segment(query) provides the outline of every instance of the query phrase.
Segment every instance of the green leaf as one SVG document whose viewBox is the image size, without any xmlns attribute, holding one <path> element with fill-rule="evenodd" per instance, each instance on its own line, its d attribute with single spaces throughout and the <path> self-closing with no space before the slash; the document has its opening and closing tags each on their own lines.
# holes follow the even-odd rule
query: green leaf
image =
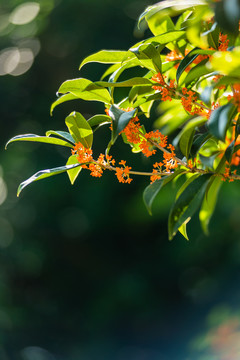
<svg viewBox="0 0 240 360">
<path fill-rule="evenodd" d="M 44 136 L 40 136 L 33 134 L 25 134 L 23 135 L 19 135 L 12 138 L 8 141 L 5 147 L 6 148 L 11 143 L 17 141 L 25 141 L 38 142 L 51 144 L 64 146 L 73 148 L 73 144 L 68 141 L 65 141 L 61 139 L 52 137 Z"/>
<path fill-rule="evenodd" d="M 214 168 L 214 163 L 216 159 L 221 153 L 222 152 L 217 151 L 217 152 L 210 156 L 203 156 L 201 153 L 199 156 L 201 163 L 206 167 L 212 169 Z"/>
<path fill-rule="evenodd" d="M 211 178 L 209 183 L 208 188 L 205 194 L 203 202 L 199 213 L 199 217 L 201 225 L 203 230 L 206 235 L 209 235 L 208 226 L 213 213 L 215 208 L 219 191 L 222 184 L 223 183 L 220 177 L 216 176 Z"/>
<path fill-rule="evenodd" d="M 108 91 L 105 89 L 97 87 L 94 83 L 89 80 L 82 78 L 77 78 L 79 79 L 74 79 L 65 81 L 60 87 L 58 91 L 58 93 L 70 93 L 77 97 L 77 98 L 90 101 L 98 101 L 109 104 L 111 103 L 111 97 Z M 93 85 L 91 91 L 90 89 L 86 90 L 86 88 L 90 86 L 91 84 Z"/>
<path fill-rule="evenodd" d="M 112 128 L 113 126 L 112 135 L 112 145 L 115 142 L 119 134 L 127 125 L 132 118 L 136 116 L 137 110 L 135 109 L 127 112 L 120 109 L 115 105 L 112 105 L 109 110 L 109 114 L 112 119 Z"/>
<path fill-rule="evenodd" d="M 180 226 L 178 230 L 184 237 L 185 239 L 189 241 L 188 234 L 187 236 L 187 231 L 186 227 L 188 220 Z"/>
<path fill-rule="evenodd" d="M 151 61 L 151 63 L 150 70 L 154 70 L 157 72 L 161 72 L 162 70 L 162 64 L 159 50 L 155 48 L 155 46 L 154 45 L 150 43 L 150 44 L 145 43 L 136 48 L 134 48 L 134 53 L 137 57 L 141 64 L 145 66 L 145 61 L 146 59 Z"/>
<path fill-rule="evenodd" d="M 225 141 L 226 133 L 227 130 L 230 123 L 236 112 L 236 108 L 233 104 L 229 103 L 227 104 L 219 107 L 213 111 L 212 112 L 210 116 L 209 123 L 209 129 L 210 133 L 220 140 Z"/>
<path fill-rule="evenodd" d="M 193 141 L 193 137 L 197 127 L 201 126 L 207 122 L 207 119 L 205 119 L 201 117 L 197 117 L 189 121 L 184 127 L 174 140 L 172 145 L 176 146 L 179 142 L 179 146 L 182 153 L 187 159 L 189 156 L 190 152 Z"/>
<path fill-rule="evenodd" d="M 80 166 L 78 166 L 73 168 L 69 170 L 67 170 L 67 172 L 68 176 L 71 183 L 73 185 L 77 177 L 82 169 L 82 167 Z M 67 166 L 72 165 L 79 164 L 78 160 L 77 159 L 77 155 L 71 155 L 68 159 L 67 163 L 66 164 Z"/>
<path fill-rule="evenodd" d="M 144 104 L 140 105 L 140 108 L 144 114 L 147 118 L 150 118 L 150 112 L 152 107 L 154 103 L 154 101 L 150 101 L 146 102 Z"/>
<path fill-rule="evenodd" d="M 196 134 L 193 141 L 190 153 L 191 157 L 193 157 L 194 158 L 202 146 L 208 141 L 211 136 L 209 133 L 210 132 L 206 132 L 202 134 Z"/>
<path fill-rule="evenodd" d="M 90 126 L 93 130 L 93 131 L 97 130 L 100 126 L 111 123 L 111 119 L 110 116 L 99 114 L 100 115 L 95 115 L 89 119 L 87 121 Z"/>
<path fill-rule="evenodd" d="M 165 1 L 158 2 L 156 5 L 150 6 L 140 15 L 139 19 L 139 23 L 145 18 L 149 18 L 159 12 L 168 8 L 173 7 L 175 11 L 180 11 L 197 6 L 204 5 L 206 5 L 206 1 L 202 0 L 187 0 L 189 1 L 183 0 L 163 0 Z"/>
<path fill-rule="evenodd" d="M 231 163 L 231 160 L 233 155 L 236 150 L 235 149 L 235 140 L 231 142 L 225 151 L 225 156 L 228 163 Z"/>
<path fill-rule="evenodd" d="M 164 186 L 178 176 L 186 172 L 184 169 L 177 169 L 171 174 L 167 176 L 165 176 L 160 179 L 155 181 L 151 184 L 146 187 L 143 193 L 143 200 L 148 211 L 151 216 L 152 214 L 152 206 L 153 202 L 158 194 L 162 188 Z"/>
<path fill-rule="evenodd" d="M 50 114 L 52 115 L 54 108 L 60 104 L 63 103 L 67 101 L 74 100 L 78 99 L 78 97 L 70 93 L 66 93 L 68 94 L 65 94 L 59 97 L 56 101 L 52 103 L 50 110 Z"/>
<path fill-rule="evenodd" d="M 107 87 L 124 87 L 141 86 L 149 86 L 154 84 L 151 80 L 141 77 L 134 77 L 134 78 L 120 82 L 114 82 L 98 81 L 89 85 L 87 88 L 87 90 L 91 90 L 95 88 L 96 86 Z"/>
<path fill-rule="evenodd" d="M 159 35 L 157 36 L 151 37 L 136 44 L 128 50 L 135 52 L 138 48 L 140 45 L 145 44 L 161 45 L 165 45 L 171 42 L 186 38 L 186 36 L 185 31 L 179 31 L 170 31 L 164 34 Z"/>
<path fill-rule="evenodd" d="M 172 240 L 181 225 L 187 220 L 192 217 L 199 207 L 201 203 L 207 187 L 209 180 L 212 175 L 210 174 L 201 175 L 192 181 L 185 189 L 177 199 L 172 208 L 169 215 L 168 227 L 169 229 L 169 239 Z"/>
<path fill-rule="evenodd" d="M 197 48 L 196 48 L 191 51 L 184 57 L 179 64 L 176 75 L 176 79 L 178 83 L 180 78 L 180 77 L 182 74 L 191 63 L 197 58 L 199 54 L 195 54 L 197 53 L 195 51 L 199 49 Z"/>
<path fill-rule="evenodd" d="M 59 136 L 59 137 L 64 139 L 69 142 L 71 142 L 74 146 L 75 142 L 73 138 L 70 133 L 64 131 L 60 131 L 50 130 L 46 132 L 46 136 L 50 136 L 52 135 Z"/>
<path fill-rule="evenodd" d="M 200 176 L 200 174 L 198 173 L 189 173 L 187 174 L 187 178 L 186 180 L 181 186 L 177 192 L 176 196 L 176 200 L 175 198 L 176 201 L 183 192 L 194 180 Z"/>
<path fill-rule="evenodd" d="M 116 64 L 124 62 L 122 61 L 128 59 L 132 57 L 131 53 L 127 51 L 111 50 L 102 50 L 89 56 L 84 59 L 80 65 L 79 69 L 80 69 L 86 64 L 92 62 L 102 63 L 105 64 Z"/>
<path fill-rule="evenodd" d="M 201 63 L 198 64 L 191 69 L 190 70 L 183 81 L 185 84 L 187 88 L 192 82 L 195 83 L 202 77 L 205 75 L 207 75 L 212 74 L 212 70 L 210 70 L 205 64 L 204 66 L 202 61 Z"/>
<path fill-rule="evenodd" d="M 76 167 L 78 167 L 82 165 L 80 164 L 75 164 L 73 165 L 67 165 L 60 167 L 50 169 L 42 170 L 36 173 L 28 179 L 21 183 L 18 188 L 17 195 L 18 197 L 24 188 L 30 184 L 35 181 L 41 180 L 48 177 L 60 174 Z"/>
<path fill-rule="evenodd" d="M 68 128 L 70 133 L 74 139 L 75 142 L 81 142 L 84 147 L 89 148 L 92 146 L 93 138 L 93 134 L 91 126 L 89 125 L 87 121 L 80 113 L 76 112 L 72 112 L 66 119 L 65 122 Z"/>
<path fill-rule="evenodd" d="M 153 16 L 151 16 L 147 21 L 149 28 L 154 35 L 156 36 L 170 31 L 174 31 L 175 29 L 174 23 L 173 22 L 171 18 L 167 15 L 160 17 L 157 15 Z"/>
</svg>

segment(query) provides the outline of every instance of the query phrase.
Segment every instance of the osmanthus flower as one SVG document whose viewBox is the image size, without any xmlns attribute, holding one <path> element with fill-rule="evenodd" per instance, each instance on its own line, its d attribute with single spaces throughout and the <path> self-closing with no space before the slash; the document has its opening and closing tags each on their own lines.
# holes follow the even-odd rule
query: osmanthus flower
<svg viewBox="0 0 240 360">
<path fill-rule="evenodd" d="M 133 179 L 129 177 L 129 172 L 132 168 L 128 166 L 126 166 L 126 161 L 122 160 L 119 163 L 119 165 L 124 165 L 121 167 L 116 167 L 116 173 L 115 173 L 120 183 L 128 183 L 130 184 Z"/>
<path fill-rule="evenodd" d="M 153 76 L 151 79 L 161 85 L 153 85 L 152 88 L 157 91 L 161 93 L 161 100 L 164 101 L 171 101 L 173 97 L 174 93 L 173 89 L 174 90 L 176 86 L 174 80 L 170 80 L 169 85 L 165 82 L 166 76 L 165 76 L 160 73 L 158 73 L 154 75 Z"/>
<path fill-rule="evenodd" d="M 136 116 L 137 117 L 132 118 L 127 125 L 121 132 L 120 134 L 123 133 L 125 134 L 128 141 L 129 142 L 133 144 L 139 144 L 140 140 L 141 142 L 140 130 L 141 126 L 139 120 L 140 119 Z"/>
<path fill-rule="evenodd" d="M 152 171 L 153 175 L 150 178 L 151 183 L 152 183 L 157 180 L 161 179 L 161 175 L 158 174 L 162 172 L 162 168 L 164 164 L 161 162 L 156 162 L 153 166 L 154 169 Z"/>
<path fill-rule="evenodd" d="M 178 163 L 175 157 L 176 157 L 175 150 L 174 146 L 171 144 L 169 144 L 167 148 L 171 151 L 170 153 L 164 152 L 163 155 L 164 158 L 163 163 L 165 167 L 166 171 L 167 172 L 171 172 L 169 171 L 178 167 Z"/>
<path fill-rule="evenodd" d="M 143 139 L 140 145 L 140 148 L 143 154 L 147 157 L 148 157 L 156 153 L 156 149 L 154 149 L 154 143 L 163 148 L 165 148 L 167 145 L 167 136 L 165 136 L 158 130 L 154 131 L 151 131 L 145 134 Z"/>
<path fill-rule="evenodd" d="M 92 161 L 93 161 L 92 154 L 92 150 L 88 148 L 84 147 L 84 146 L 81 142 L 77 142 L 74 147 L 71 151 L 72 153 L 72 155 L 77 155 L 77 159 L 79 163 L 88 163 Z M 84 164 L 82 167 L 86 167 Z"/>
<path fill-rule="evenodd" d="M 181 102 L 184 109 L 191 115 L 199 115 L 204 117 L 209 118 L 211 113 L 211 109 L 207 109 L 202 102 L 197 103 L 197 96 L 195 92 L 184 87 L 182 89 L 182 93 Z"/>
<path fill-rule="evenodd" d="M 221 33 L 219 35 L 219 43 L 218 50 L 221 51 L 227 51 L 229 44 L 229 39 L 227 39 L 227 35 L 225 35 Z"/>
</svg>

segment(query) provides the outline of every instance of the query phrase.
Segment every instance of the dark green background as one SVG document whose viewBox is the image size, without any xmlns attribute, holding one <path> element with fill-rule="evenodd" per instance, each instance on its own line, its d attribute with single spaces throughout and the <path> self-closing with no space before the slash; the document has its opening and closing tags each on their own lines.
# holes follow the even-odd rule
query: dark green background
<svg viewBox="0 0 240 360">
<path fill-rule="evenodd" d="M 52 9 L 40 12 L 35 36 L 40 40 L 41 49 L 29 71 L 19 76 L 0 76 L 1 150 L 2 176 L 7 186 L 8 196 L 0 208 L 0 360 L 9 360 L 183 360 L 193 359 L 208 360 L 223 359 L 221 351 L 212 344 L 209 330 L 214 329 L 217 334 L 220 324 L 236 335 L 239 328 L 240 224 L 239 184 L 224 184 L 210 228 L 210 237 L 203 236 L 196 216 L 189 225 L 190 243 L 178 234 L 171 243 L 167 238 L 167 218 L 174 192 L 172 188 L 164 190 L 154 206 L 154 216 L 149 216 L 142 201 L 142 193 L 148 182 L 145 178 L 135 178 L 132 184 L 119 184 L 113 174 L 105 173 L 102 179 L 91 178 L 88 173 L 82 172 L 74 186 L 70 185 L 66 174 L 35 183 L 23 191 L 18 200 L 16 193 L 18 184 L 39 170 L 63 165 L 69 153 L 53 146 L 24 143 L 12 144 L 5 153 L 4 146 L 10 137 L 23 133 L 44 134 L 48 129 L 65 130 L 64 119 L 70 111 L 77 110 L 87 117 L 104 111 L 102 104 L 89 102 L 72 102 L 59 106 L 50 118 L 49 110 L 59 86 L 64 80 L 82 76 L 96 81 L 104 69 L 103 65 L 89 64 L 79 72 L 77 68 L 84 57 L 101 49 L 127 49 L 138 40 L 134 34 L 137 18 L 150 2 L 127 0 L 64 0 L 56 2 Z M 18 42 L 11 32 L 0 36 L 0 49 L 15 46 Z M 100 130 L 95 141 L 96 148 L 103 152 L 109 134 L 108 130 Z M 17 5 L 25 1 L 1 0 L 1 14 L 11 12 Z M 115 148 L 126 158 L 129 150 L 126 146 L 122 148 L 119 141 Z M 138 157 L 137 167 L 145 166 L 143 160 Z M 237 323 L 236 327 L 230 327 L 233 318 Z M 40 5 L 46 8 L 47 1 L 42 1 Z M 20 26 L 12 30 L 18 33 Z"/>
</svg>

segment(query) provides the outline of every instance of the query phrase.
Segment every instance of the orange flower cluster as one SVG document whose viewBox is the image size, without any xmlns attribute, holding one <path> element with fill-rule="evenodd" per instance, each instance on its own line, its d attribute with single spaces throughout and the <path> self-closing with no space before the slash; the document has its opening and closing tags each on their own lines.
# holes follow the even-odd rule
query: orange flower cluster
<svg viewBox="0 0 240 360">
<path fill-rule="evenodd" d="M 227 39 L 227 35 L 222 35 L 224 34 L 220 33 L 219 38 L 219 43 L 218 50 L 221 51 L 227 51 L 229 43 L 229 40 Z"/>
<path fill-rule="evenodd" d="M 210 109 L 208 110 L 202 107 L 195 103 L 197 101 L 197 97 L 195 92 L 191 90 L 187 90 L 187 88 L 182 88 L 182 94 L 185 95 L 181 97 L 181 102 L 185 110 L 192 115 L 198 115 L 203 116 L 207 118 L 209 118 L 211 111 Z M 199 104 L 202 105 L 201 101 Z"/>
<path fill-rule="evenodd" d="M 154 169 L 152 171 L 153 175 L 150 178 L 151 183 L 152 183 L 157 180 L 161 179 L 161 175 L 158 174 L 162 172 L 162 168 L 164 164 L 161 162 L 156 162 L 153 166 Z"/>
<path fill-rule="evenodd" d="M 223 174 L 221 179 L 222 181 L 226 181 L 228 178 L 228 182 L 232 182 L 235 180 L 230 178 L 231 173 L 229 165 L 228 164 L 225 168 L 225 170 L 224 174 Z M 232 174 L 236 175 L 236 171 L 235 169 L 232 173 Z"/>
<path fill-rule="evenodd" d="M 161 179 L 161 177 L 160 173 L 164 171 L 165 172 L 171 172 L 169 171 L 178 167 L 178 163 L 175 157 L 176 156 L 175 151 L 175 149 L 173 145 L 169 144 L 167 148 L 171 151 L 169 152 L 163 152 L 163 162 L 156 162 L 153 166 L 152 175 L 150 178 L 151 183 L 159 179 Z"/>
<path fill-rule="evenodd" d="M 100 154 L 96 162 L 92 156 L 92 150 L 88 148 L 85 148 L 83 144 L 81 142 L 77 142 L 71 151 L 73 155 L 77 155 L 77 159 L 79 163 L 80 163 L 82 168 L 90 170 L 90 175 L 94 177 L 101 177 L 103 173 L 103 170 L 105 170 L 109 164 L 115 165 L 115 161 L 116 160 L 112 159 L 112 156 L 106 155 L 106 161 L 104 154 Z"/>
<path fill-rule="evenodd" d="M 170 62 L 173 61 L 178 61 L 183 59 L 183 55 L 179 53 L 174 49 L 175 50 L 173 50 L 169 53 L 166 55 L 165 60 Z"/>
<path fill-rule="evenodd" d="M 83 144 L 80 142 L 79 142 L 75 144 L 74 149 L 71 150 L 72 154 L 73 155 L 77 154 L 77 159 L 79 163 L 88 163 L 92 161 L 93 161 L 92 154 L 92 150 L 88 148 L 85 148 Z M 86 168 L 88 167 L 84 165 L 81 167 Z"/>
<path fill-rule="evenodd" d="M 151 143 L 153 142 L 160 146 L 160 147 L 165 148 L 167 145 L 167 136 L 165 136 L 158 130 L 154 131 L 150 131 L 150 132 L 145 134 L 144 137 L 145 137 L 140 144 L 140 148 L 143 154 L 147 157 L 148 157 L 156 153 L 156 149 L 152 148 L 155 146 Z M 149 139 L 150 141 L 147 140 Z"/>
<path fill-rule="evenodd" d="M 160 73 L 156 73 L 158 74 L 154 74 L 152 78 L 152 80 L 158 83 L 163 86 L 167 85 L 166 84 L 165 80 L 166 78 L 166 76 L 165 76 Z"/>
<path fill-rule="evenodd" d="M 175 151 L 175 149 L 173 145 L 169 144 L 167 148 L 170 150 L 170 153 L 164 152 L 163 155 L 164 159 L 163 162 L 165 167 L 165 171 L 168 172 L 170 172 L 171 169 L 176 169 L 174 168 L 178 167 L 178 163 L 175 157 L 176 155 L 174 151 Z"/>
<path fill-rule="evenodd" d="M 128 125 L 124 128 L 120 134 L 123 133 L 125 134 L 128 141 L 133 144 L 138 144 L 141 140 L 139 131 L 141 126 L 139 122 L 139 118 L 136 116 L 129 121 Z M 132 110 L 131 108 L 130 110 L 126 110 L 128 111 Z"/>
<path fill-rule="evenodd" d="M 128 183 L 130 184 L 133 179 L 129 177 L 129 172 L 132 168 L 128 166 L 126 166 L 126 161 L 122 160 L 119 163 L 119 165 L 124 165 L 121 167 L 116 167 L 116 173 L 115 173 L 120 183 Z"/>
<path fill-rule="evenodd" d="M 152 86 L 153 89 L 160 92 L 161 94 L 161 100 L 163 101 L 167 101 L 167 100 L 171 101 L 172 100 L 173 92 L 172 90 L 175 89 L 176 86 L 174 80 L 170 80 L 169 85 L 163 80 L 167 77 L 164 76 L 160 73 L 156 74 L 152 77 L 153 82 L 154 81 L 155 81 L 161 85 L 159 86 L 160 85 L 155 86 L 157 85 Z"/>
</svg>

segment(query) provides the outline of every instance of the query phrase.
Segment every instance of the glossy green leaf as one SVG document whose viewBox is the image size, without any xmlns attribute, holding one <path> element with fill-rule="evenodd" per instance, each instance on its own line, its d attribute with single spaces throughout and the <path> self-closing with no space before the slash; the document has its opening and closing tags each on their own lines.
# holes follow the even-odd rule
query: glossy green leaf
<svg viewBox="0 0 240 360">
<path fill-rule="evenodd" d="M 193 140 L 193 137 L 195 132 L 197 128 L 201 126 L 207 122 L 207 119 L 205 119 L 201 117 L 197 117 L 189 121 L 180 132 L 174 140 L 173 143 L 175 147 L 178 144 L 183 155 L 187 158 L 189 157 L 190 152 Z"/>
<path fill-rule="evenodd" d="M 115 83 L 103 81 L 99 81 L 91 84 L 86 88 L 89 90 L 95 89 L 93 88 L 97 86 L 106 87 L 124 87 L 141 86 L 148 86 L 153 85 L 153 82 L 150 80 L 143 77 L 134 77 L 134 78 L 120 82 L 115 82 Z"/>
<path fill-rule="evenodd" d="M 82 169 L 82 167 L 80 166 L 76 166 L 69 170 L 67 170 L 67 173 L 70 181 L 72 185 L 73 185 L 80 172 Z M 72 165 L 79 164 L 78 160 L 77 159 L 77 155 L 71 155 L 68 159 L 67 163 L 66 164 L 67 166 Z"/>
<path fill-rule="evenodd" d="M 151 16 L 151 17 L 147 19 L 147 21 L 149 28 L 154 35 L 156 36 L 170 31 L 174 31 L 175 29 L 174 23 L 173 22 L 171 18 L 167 15 L 160 17 L 156 14 L 155 16 Z"/>
<path fill-rule="evenodd" d="M 187 88 L 191 83 L 195 83 L 194 84 L 202 78 L 203 76 L 212 74 L 212 70 L 210 69 L 205 65 L 204 66 L 202 61 L 201 63 L 200 63 L 192 68 L 188 73 L 183 81 L 183 84 L 184 82 Z"/>
<path fill-rule="evenodd" d="M 65 122 L 68 128 L 70 133 L 74 139 L 75 142 L 81 142 L 86 148 L 90 148 L 92 146 L 93 138 L 93 134 L 92 129 L 88 122 L 87 121 L 80 113 L 76 112 L 72 112 L 66 119 Z"/>
<path fill-rule="evenodd" d="M 225 141 L 226 133 L 228 127 L 236 112 L 236 108 L 233 104 L 229 103 L 227 104 L 219 107 L 213 111 L 212 112 L 210 116 L 209 123 L 209 129 L 210 133 L 220 140 Z"/>
<path fill-rule="evenodd" d="M 186 227 L 188 220 L 180 226 L 178 230 L 184 237 L 185 239 L 189 241 L 189 238 L 187 234 L 187 229 Z"/>
<path fill-rule="evenodd" d="M 135 109 L 127 112 L 122 110 L 115 105 L 112 105 L 109 110 L 109 114 L 112 120 L 112 128 L 113 126 L 112 135 L 112 139 L 111 141 L 113 145 L 119 134 L 127 125 L 132 118 L 136 116 L 136 114 L 137 110 Z"/>
<path fill-rule="evenodd" d="M 99 115 L 95 115 L 89 119 L 87 121 L 89 125 L 90 125 L 93 130 L 94 131 L 101 126 L 107 124 L 111 123 L 111 118 L 109 116 L 100 114 Z"/>
<path fill-rule="evenodd" d="M 50 109 L 50 113 L 52 116 L 53 110 L 54 110 L 56 106 L 60 105 L 62 103 L 69 101 L 78 99 L 78 97 L 77 96 L 70 93 L 66 93 L 68 94 L 65 94 L 61 96 L 55 101 L 52 104 Z"/>
<path fill-rule="evenodd" d="M 106 64 L 113 64 L 122 63 L 123 60 L 129 59 L 132 57 L 131 53 L 127 51 L 111 50 L 102 50 L 89 56 L 84 59 L 80 65 L 79 69 L 80 69 L 86 64 L 92 62 L 94 62 Z"/>
<path fill-rule="evenodd" d="M 89 80 L 82 78 L 77 78 L 79 79 L 74 79 L 65 81 L 60 87 L 58 91 L 58 93 L 70 93 L 77 97 L 77 98 L 90 101 L 98 101 L 103 102 L 109 104 L 111 103 L 111 97 L 108 91 L 105 89 L 97 87 L 94 83 Z M 91 85 L 93 85 L 91 90 L 89 89 L 87 90 L 85 89 Z"/>
<path fill-rule="evenodd" d="M 46 136 L 49 136 L 54 135 L 64 139 L 69 142 L 71 142 L 74 146 L 75 142 L 73 138 L 69 132 L 61 131 L 50 130 L 46 132 Z"/>
<path fill-rule="evenodd" d="M 168 227 L 169 231 L 169 239 L 171 240 L 175 235 L 179 228 L 187 219 L 191 218 L 200 206 L 201 203 L 211 176 L 211 174 L 205 174 L 201 175 L 192 181 L 185 189 L 177 199 L 172 208 L 169 215 Z"/>
<path fill-rule="evenodd" d="M 208 133 L 210 132 L 206 132 L 202 134 L 196 134 L 194 137 L 190 153 L 191 157 L 195 158 L 196 155 L 200 149 L 208 140 L 211 136 L 212 135 Z"/>
<path fill-rule="evenodd" d="M 160 49 L 156 49 L 154 45 L 150 43 L 151 44 L 144 43 L 138 47 L 133 50 L 134 53 L 137 57 L 140 63 L 144 66 L 146 65 L 146 60 L 150 60 L 150 70 L 155 70 L 157 73 L 162 71 L 162 64 L 160 55 L 161 47 Z"/>
<path fill-rule="evenodd" d="M 201 162 L 205 167 L 210 169 L 214 169 L 214 163 L 216 159 L 221 153 L 218 151 L 212 155 L 208 156 L 204 156 L 200 154 L 199 157 L 199 158 Z"/>
<path fill-rule="evenodd" d="M 198 56 L 198 54 L 194 51 L 198 49 L 196 48 L 194 49 L 188 53 L 180 63 L 177 70 L 176 77 L 177 82 L 179 82 L 180 77 L 182 74 L 186 69 Z"/>
<path fill-rule="evenodd" d="M 165 176 L 160 179 L 155 181 L 151 184 L 146 187 L 143 193 L 143 200 L 148 211 L 151 216 L 152 214 L 152 204 L 156 197 L 159 193 L 163 186 L 164 186 L 170 182 L 178 176 L 181 175 L 186 172 L 184 169 L 177 169 L 171 174 L 167 176 Z"/>
<path fill-rule="evenodd" d="M 225 151 L 225 155 L 226 159 L 228 162 L 229 163 L 231 163 L 231 160 L 233 155 L 236 150 L 235 149 L 235 140 L 231 142 Z"/>
<path fill-rule="evenodd" d="M 38 142 L 51 144 L 64 146 L 73 148 L 73 144 L 68 141 L 65 141 L 61 139 L 53 137 L 47 136 L 40 136 L 33 134 L 25 134 L 23 135 L 19 135 L 12 138 L 8 141 L 5 148 L 11 143 L 17 141 L 23 141 Z"/>
<path fill-rule="evenodd" d="M 78 167 L 82 165 L 80 164 L 74 164 L 72 165 L 67 165 L 55 168 L 50 169 L 42 170 L 36 173 L 28 179 L 21 183 L 18 188 L 17 195 L 18 196 L 19 196 L 22 190 L 27 186 L 33 182 L 52 176 L 57 175 L 61 173 L 65 172 L 76 167 Z"/>
<path fill-rule="evenodd" d="M 185 31 L 179 31 L 181 30 L 177 31 L 172 31 L 156 36 L 148 38 L 147 39 L 137 43 L 129 49 L 133 53 L 137 51 L 139 47 L 140 46 L 144 44 L 152 44 L 157 46 L 158 45 L 165 45 L 171 42 L 186 38 L 186 36 Z"/>
<path fill-rule="evenodd" d="M 209 183 L 208 188 L 205 194 L 203 202 L 199 213 L 199 217 L 202 228 L 205 234 L 208 235 L 209 233 L 208 226 L 216 205 L 218 194 L 221 186 L 223 182 L 222 183 L 221 177 L 216 176 L 211 178 Z"/>
<path fill-rule="evenodd" d="M 139 19 L 139 23 L 145 18 L 149 18 L 157 13 L 161 11 L 169 8 L 172 7 L 177 11 L 179 11 L 187 9 L 193 7 L 202 5 L 206 5 L 206 1 L 202 0 L 187 0 L 189 1 L 183 0 L 163 0 L 165 1 L 158 2 L 156 5 L 150 6 L 140 15 Z"/>
<path fill-rule="evenodd" d="M 181 186 L 177 192 L 176 196 L 176 200 L 175 198 L 176 201 L 183 192 L 194 180 L 200 176 L 200 174 L 198 173 L 189 173 L 187 174 L 187 178 L 186 180 Z"/>
</svg>

